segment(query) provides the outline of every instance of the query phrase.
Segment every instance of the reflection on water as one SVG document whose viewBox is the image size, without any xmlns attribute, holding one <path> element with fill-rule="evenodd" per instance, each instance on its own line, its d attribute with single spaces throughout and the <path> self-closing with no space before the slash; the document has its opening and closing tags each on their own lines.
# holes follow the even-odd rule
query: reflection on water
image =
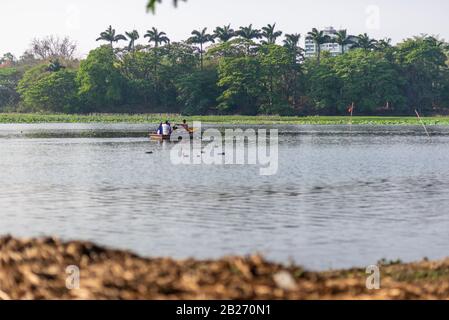
<svg viewBox="0 0 449 320">
<path fill-rule="evenodd" d="M 448 255 L 449 203 L 449 127 L 431 127 L 433 138 L 428 140 L 421 127 L 353 127 L 352 134 L 346 126 L 280 126 L 279 173 L 270 177 L 259 176 L 258 166 L 172 166 L 169 160 L 170 145 L 150 142 L 145 136 L 151 125 L 74 125 L 51 124 L 45 125 L 0 125 L 0 233 L 26 237 L 53 234 L 69 239 L 85 239 L 116 247 L 129 249 L 148 256 L 162 256 L 211 258 L 231 254 L 263 253 L 270 259 L 287 262 L 291 259 L 308 267 L 319 269 L 369 265 L 381 258 L 413 260 L 425 257 L 440 258 Z"/>
</svg>

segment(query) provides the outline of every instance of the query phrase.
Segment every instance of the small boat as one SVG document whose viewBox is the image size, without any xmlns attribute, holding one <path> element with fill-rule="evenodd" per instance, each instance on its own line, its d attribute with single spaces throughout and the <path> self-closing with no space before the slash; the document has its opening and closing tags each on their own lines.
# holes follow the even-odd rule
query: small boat
<svg viewBox="0 0 449 320">
<path fill-rule="evenodd" d="M 190 132 L 174 132 L 170 135 L 152 134 L 150 134 L 150 139 L 156 141 L 180 141 L 184 139 L 193 139 L 193 130 L 192 132 L 188 131 Z"/>
<path fill-rule="evenodd" d="M 166 140 L 170 140 L 171 136 L 171 135 L 152 134 L 150 134 L 150 139 L 153 140 L 162 141 Z"/>
</svg>

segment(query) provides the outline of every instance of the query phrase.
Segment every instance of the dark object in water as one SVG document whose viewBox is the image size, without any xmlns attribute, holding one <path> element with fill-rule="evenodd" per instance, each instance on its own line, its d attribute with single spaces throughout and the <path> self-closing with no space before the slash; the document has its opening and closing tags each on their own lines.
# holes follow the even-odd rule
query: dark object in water
<svg viewBox="0 0 449 320">
<path fill-rule="evenodd" d="M 145 153 L 147 154 L 153 154 L 153 151 L 149 151 L 147 152 Z"/>
</svg>

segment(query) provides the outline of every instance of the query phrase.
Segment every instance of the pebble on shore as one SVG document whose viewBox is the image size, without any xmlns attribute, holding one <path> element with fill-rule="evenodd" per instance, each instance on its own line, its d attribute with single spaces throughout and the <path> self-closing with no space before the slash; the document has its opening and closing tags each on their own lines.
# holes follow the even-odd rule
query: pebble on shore
<svg viewBox="0 0 449 320">
<path fill-rule="evenodd" d="M 387 299 L 449 299 L 449 260 L 435 262 L 429 261 L 414 264 L 382 266 L 382 286 L 380 290 L 367 290 L 366 285 L 366 271 L 361 269 L 325 272 L 307 272 L 303 268 L 292 265 L 288 266 L 267 262 L 261 256 L 239 257 L 227 257 L 219 260 L 199 261 L 192 259 L 178 261 L 170 258 L 142 258 L 130 252 L 108 249 L 86 242 L 63 242 L 54 238 L 28 239 L 17 239 L 9 236 L 0 238 L 0 300 L 15 299 L 245 299 Z M 71 275 L 68 268 L 73 267 L 80 269 L 79 288 L 69 289 Z"/>
</svg>

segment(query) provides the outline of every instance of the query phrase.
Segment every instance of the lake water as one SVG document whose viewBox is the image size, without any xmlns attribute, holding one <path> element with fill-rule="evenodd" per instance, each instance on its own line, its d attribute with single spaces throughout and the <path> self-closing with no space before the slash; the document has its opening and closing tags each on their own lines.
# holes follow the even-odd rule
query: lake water
<svg viewBox="0 0 449 320">
<path fill-rule="evenodd" d="M 251 166 L 173 166 L 169 160 L 172 144 L 151 142 L 146 137 L 149 127 L 145 125 L 53 124 L 0 125 L 0 233 L 26 237 L 46 235 L 56 235 L 64 239 L 82 239 L 113 247 L 128 249 L 145 256 L 214 258 L 226 255 L 261 253 L 271 260 L 282 262 L 294 261 L 309 268 L 322 269 L 370 265 L 382 258 L 410 261 L 428 257 L 433 259 L 449 256 L 449 127 L 431 127 L 432 138 L 427 138 L 421 127 L 354 126 L 351 133 L 348 126 L 269 126 L 279 130 L 279 170 L 275 176 L 260 176 L 258 167 Z"/>
</svg>

